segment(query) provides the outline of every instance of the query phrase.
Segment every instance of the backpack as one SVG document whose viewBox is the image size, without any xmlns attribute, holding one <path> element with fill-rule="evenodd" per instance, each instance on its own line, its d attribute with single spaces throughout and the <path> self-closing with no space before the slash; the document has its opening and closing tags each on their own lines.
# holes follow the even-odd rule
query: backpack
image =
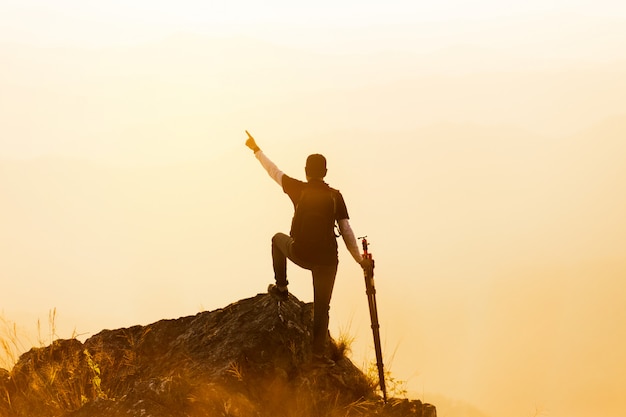
<svg viewBox="0 0 626 417">
<path fill-rule="evenodd" d="M 313 185 L 309 183 L 302 191 L 296 205 L 291 227 L 291 235 L 294 240 L 297 250 L 302 258 L 315 258 L 325 253 L 336 253 L 335 216 L 336 206 L 335 191 L 324 183 Z"/>
</svg>

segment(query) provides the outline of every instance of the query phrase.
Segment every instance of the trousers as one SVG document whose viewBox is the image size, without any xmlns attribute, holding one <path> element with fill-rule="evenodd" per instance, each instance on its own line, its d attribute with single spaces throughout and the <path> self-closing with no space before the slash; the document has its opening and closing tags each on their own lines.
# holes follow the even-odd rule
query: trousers
<svg viewBox="0 0 626 417">
<path fill-rule="evenodd" d="M 326 346 L 328 332 L 330 303 L 338 266 L 338 260 L 331 264 L 326 264 L 322 265 L 308 262 L 302 260 L 294 253 L 293 246 L 294 241 L 292 237 L 283 233 L 276 233 L 272 239 L 272 255 L 274 274 L 277 285 L 284 286 L 288 286 L 287 273 L 287 258 L 295 264 L 303 268 L 311 271 L 314 291 L 314 301 L 313 334 L 312 349 L 314 354 L 320 355 L 324 354 Z"/>
</svg>

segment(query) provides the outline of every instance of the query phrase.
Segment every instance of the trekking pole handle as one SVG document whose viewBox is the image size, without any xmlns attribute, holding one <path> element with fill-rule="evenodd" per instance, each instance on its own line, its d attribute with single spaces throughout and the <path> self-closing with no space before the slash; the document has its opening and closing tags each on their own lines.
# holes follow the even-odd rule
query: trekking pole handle
<svg viewBox="0 0 626 417">
<path fill-rule="evenodd" d="M 368 237 L 366 236 L 365 236 L 357 238 L 362 240 L 363 255 L 362 253 L 363 259 L 367 259 L 371 261 L 370 263 L 370 267 L 365 269 L 364 270 L 367 278 L 373 279 L 374 273 L 374 261 L 372 257 L 372 254 L 368 252 L 368 249 L 369 243 L 366 238 Z"/>
<path fill-rule="evenodd" d="M 369 243 L 367 241 L 367 236 L 362 236 L 364 237 L 359 237 L 358 239 L 362 240 L 362 246 L 364 254 L 364 257 L 366 257 L 366 255 L 369 255 L 368 250 Z"/>
</svg>

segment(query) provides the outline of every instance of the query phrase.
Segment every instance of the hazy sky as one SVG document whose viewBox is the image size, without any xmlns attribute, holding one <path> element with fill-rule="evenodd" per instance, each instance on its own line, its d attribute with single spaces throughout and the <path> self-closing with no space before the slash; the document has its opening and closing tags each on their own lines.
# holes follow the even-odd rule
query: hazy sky
<svg viewBox="0 0 626 417">
<path fill-rule="evenodd" d="M 389 24 L 408 24 L 412 26 L 433 23 L 466 24 L 470 22 L 493 21 L 500 19 L 540 16 L 555 14 L 573 14 L 586 17 L 623 18 L 626 14 L 626 7 L 620 1 L 549 1 L 503 2 L 483 0 L 479 1 L 412 2 L 391 0 L 383 4 L 377 1 L 322 1 L 307 5 L 286 1 L 269 1 L 262 4 L 252 1 L 183 1 L 174 3 L 170 1 L 111 1 L 106 3 L 77 1 L 63 1 L 52 4 L 44 1 L 9 1 L 3 1 L 3 38 L 21 42 L 34 42 L 52 44 L 108 45 L 144 41 L 179 31 L 221 36 L 249 34 L 299 46 L 303 36 L 302 32 L 293 29 L 341 28 L 348 32 L 358 32 L 365 27 Z M 319 32 L 309 39 L 315 43 L 332 41 Z"/>
<path fill-rule="evenodd" d="M 74 328 L 82 340 L 105 328 L 120 328 L 215 309 L 265 290 L 272 277 L 269 243 L 273 233 L 288 230 L 292 205 L 244 146 L 246 128 L 256 136 L 261 147 L 286 173 L 301 178 L 307 154 L 323 152 L 329 160 L 328 183 L 343 191 L 356 235 L 368 234 L 377 264 L 378 302 L 387 363 L 394 377 L 407 381 L 411 396 L 435 403 L 440 417 L 623 416 L 626 410 L 623 388 L 626 384 L 626 198 L 626 5 L 622 2 L 559 1 L 319 2 L 304 7 L 292 2 L 2 1 L 0 9 L 0 309 L 9 328 L 14 321 L 26 339 L 36 344 L 36 320 L 42 319 L 41 339 L 49 340 L 48 311 L 57 308 L 56 334 L 69 338 Z M 366 299 L 360 269 L 340 245 L 340 268 L 331 311 L 331 334 L 354 334 L 353 356 L 358 365 L 373 359 Z M 309 273 L 289 268 L 292 292 L 305 302 L 313 300 Z"/>
</svg>

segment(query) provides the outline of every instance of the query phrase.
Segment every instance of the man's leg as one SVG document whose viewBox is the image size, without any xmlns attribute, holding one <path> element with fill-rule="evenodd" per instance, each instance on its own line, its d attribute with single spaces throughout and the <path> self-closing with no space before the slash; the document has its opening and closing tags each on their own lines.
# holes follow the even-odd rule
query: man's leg
<svg viewBox="0 0 626 417">
<path fill-rule="evenodd" d="M 272 258 L 276 284 L 280 287 L 285 287 L 288 285 L 287 274 L 287 259 L 293 239 L 288 235 L 281 233 L 276 233 L 272 239 Z"/>
<path fill-rule="evenodd" d="M 314 292 L 314 312 L 313 335 L 313 355 L 323 355 L 325 350 L 328 331 L 330 302 L 334 285 L 337 269 L 337 264 L 332 265 L 316 266 L 312 268 Z"/>
</svg>

